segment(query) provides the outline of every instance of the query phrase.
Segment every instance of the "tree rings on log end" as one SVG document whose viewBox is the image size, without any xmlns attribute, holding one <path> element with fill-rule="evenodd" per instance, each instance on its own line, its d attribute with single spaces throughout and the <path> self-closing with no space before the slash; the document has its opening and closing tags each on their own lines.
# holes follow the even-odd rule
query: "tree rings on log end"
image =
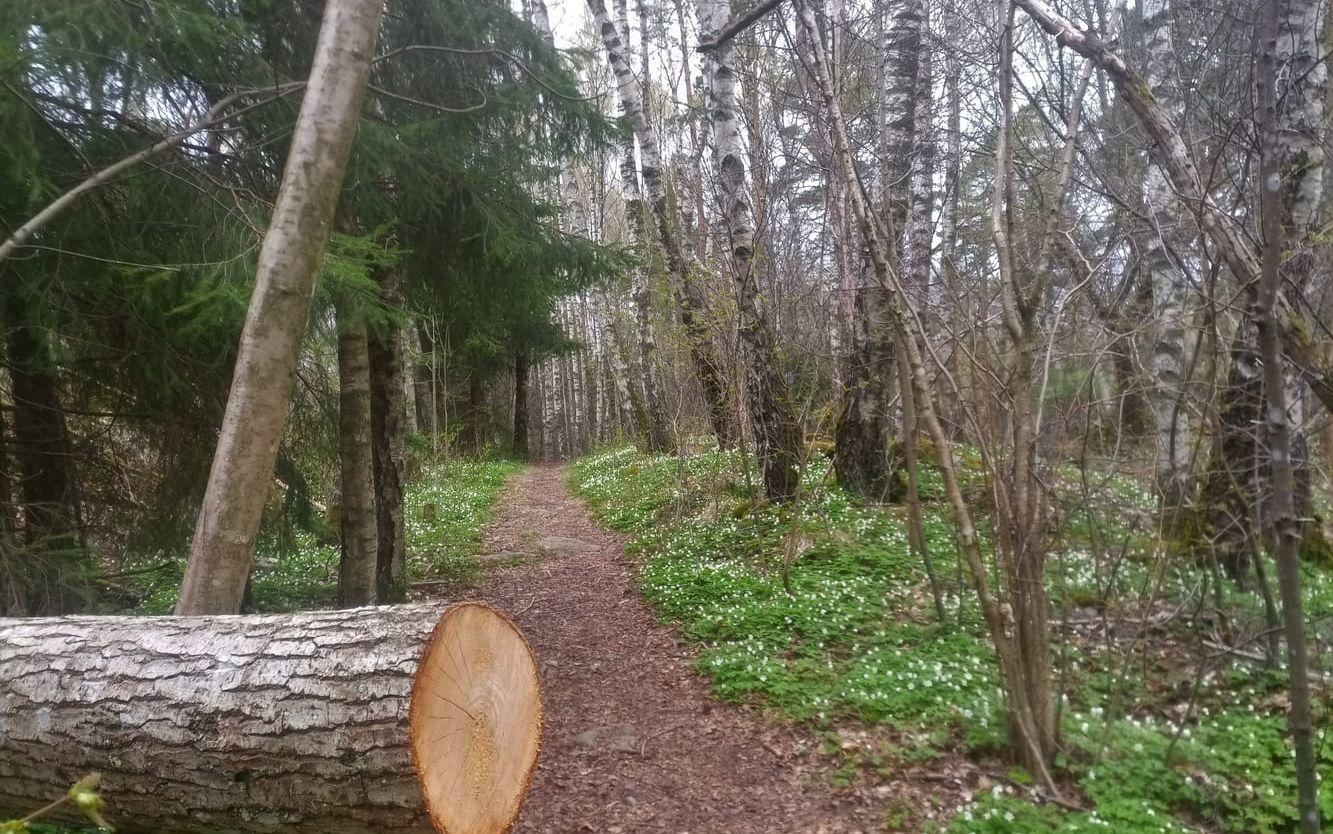
<svg viewBox="0 0 1333 834">
<path fill-rule="evenodd" d="M 542 729 L 542 708 L 537 667 L 529 646 L 515 625 L 499 611 L 481 603 L 465 603 L 447 609 L 426 645 L 413 686 L 409 721 L 411 753 L 427 809 L 435 828 L 444 834 L 502 834 L 514 823 L 529 785 L 538 754 Z"/>
</svg>

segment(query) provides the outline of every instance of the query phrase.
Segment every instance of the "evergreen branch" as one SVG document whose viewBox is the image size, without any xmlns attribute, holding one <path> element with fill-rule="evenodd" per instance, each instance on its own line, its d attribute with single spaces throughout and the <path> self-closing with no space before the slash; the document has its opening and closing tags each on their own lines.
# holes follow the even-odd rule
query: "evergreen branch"
<svg viewBox="0 0 1333 834">
<path fill-rule="evenodd" d="M 512 53 L 502 49 L 494 48 L 476 49 L 426 44 L 417 44 L 400 47 L 375 58 L 374 63 L 378 63 L 405 53 L 418 51 L 443 52 L 452 54 L 480 56 L 488 55 L 506 58 L 551 95 L 564 100 L 574 102 L 586 102 L 595 100 L 597 96 L 580 97 L 561 92 L 544 80 L 524 61 Z"/>
<path fill-rule="evenodd" d="M 367 84 L 367 89 L 379 96 L 407 103 L 450 114 L 464 114 L 477 111 L 485 107 L 488 102 L 484 92 L 479 90 L 482 94 L 482 100 L 477 104 L 462 108 L 454 108 L 404 95 L 392 92 L 372 84 Z"/>
<path fill-rule="evenodd" d="M 306 81 L 293 81 L 270 88 L 245 90 L 226 97 L 211 108 L 204 119 L 161 140 L 94 173 L 58 197 L 10 234 L 0 246 L 0 262 L 6 260 L 34 234 L 68 209 L 85 193 L 108 182 L 147 159 L 178 146 L 194 134 L 255 109 L 305 87 Z M 227 109 L 237 101 L 259 93 L 267 93 L 268 97 L 229 113 Z"/>
</svg>

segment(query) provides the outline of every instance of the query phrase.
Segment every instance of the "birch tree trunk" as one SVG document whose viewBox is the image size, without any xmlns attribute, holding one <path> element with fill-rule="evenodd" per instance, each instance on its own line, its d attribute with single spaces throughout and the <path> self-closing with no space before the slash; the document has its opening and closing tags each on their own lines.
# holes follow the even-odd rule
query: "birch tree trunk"
<svg viewBox="0 0 1333 834">
<path fill-rule="evenodd" d="M 605 0 L 587 0 L 614 75 L 622 113 L 632 126 L 640 155 L 640 170 L 647 195 L 647 201 L 655 219 L 670 278 L 679 291 L 680 317 L 689 341 L 691 354 L 703 393 L 713 432 L 724 447 L 733 446 L 737 438 L 735 422 L 728 406 L 722 368 L 717 360 L 711 332 L 702 317 L 708 305 L 692 264 L 685 261 L 676 221 L 671 217 L 658 142 L 645 113 L 642 94 L 634 77 L 628 52 L 628 40 L 622 37 L 607 11 Z"/>
<path fill-rule="evenodd" d="M 736 77 L 732 61 L 732 48 L 729 43 L 709 50 L 703 62 L 708 84 L 708 110 L 719 188 L 720 212 L 726 228 L 732 275 L 738 304 L 740 336 L 743 344 L 750 417 L 766 495 L 771 501 L 793 498 L 799 486 L 799 469 L 803 437 L 793 409 L 768 312 L 760 302 L 755 257 L 754 229 L 747 172 L 736 105 Z M 730 17 L 728 0 L 698 0 L 697 11 L 702 38 L 709 42 L 727 27 Z"/>
<path fill-rule="evenodd" d="M 896 462 L 888 452 L 893 423 L 890 407 L 894 389 L 895 351 L 890 294 L 872 270 L 864 269 L 855 299 L 851 351 L 840 419 L 837 429 L 837 453 L 835 464 L 839 483 L 851 492 L 879 500 L 895 497 L 900 490 Z M 908 211 L 908 194 L 914 136 L 915 102 L 918 83 L 922 0 L 888 0 L 883 86 L 880 167 L 886 211 L 886 253 L 895 272 L 903 260 L 901 247 Z"/>
<path fill-rule="evenodd" d="M 349 305 L 349 300 L 339 298 L 336 307 L 338 334 L 340 486 L 341 499 L 340 522 L 342 549 L 339 578 L 339 596 L 342 606 L 349 607 L 374 604 L 376 600 L 376 578 L 378 543 L 371 434 L 370 368 L 367 329 L 364 321 Z"/>
<path fill-rule="evenodd" d="M 242 335 L 231 388 L 177 606 L 177 614 L 232 613 L 239 609 L 253 558 L 254 546 L 290 400 L 298 352 L 305 330 L 311 296 L 324 256 L 331 223 L 356 127 L 384 0 L 327 0 L 310 77 L 294 131 L 282 184 L 259 256 L 255 286 Z"/>
<path fill-rule="evenodd" d="M 1157 479 L 1165 500 L 1174 505 L 1182 496 L 1193 436 L 1185 395 L 1187 367 L 1193 343 L 1188 281 L 1171 254 L 1171 246 L 1178 238 L 1178 217 L 1181 213 L 1170 182 L 1155 154 L 1150 153 L 1142 187 L 1144 213 L 1148 222 L 1142 237 L 1143 265 L 1152 292 L 1152 347 L 1150 365 L 1153 386 L 1151 399 L 1157 440 Z M 1180 111 L 1175 84 L 1168 76 L 1174 59 L 1170 0 L 1144 0 L 1142 6 L 1145 64 L 1144 78 L 1150 92 L 1167 112 L 1174 115 Z"/>
</svg>

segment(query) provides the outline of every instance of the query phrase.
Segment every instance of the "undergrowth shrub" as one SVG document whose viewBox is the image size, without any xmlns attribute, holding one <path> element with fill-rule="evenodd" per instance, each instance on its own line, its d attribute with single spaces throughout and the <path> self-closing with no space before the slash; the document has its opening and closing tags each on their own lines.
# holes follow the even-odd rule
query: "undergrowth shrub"
<svg viewBox="0 0 1333 834">
<path fill-rule="evenodd" d="M 1005 741 L 995 661 L 956 556 L 947 506 L 939 498 L 924 505 L 927 542 L 945 584 L 949 623 L 935 623 L 923 568 L 908 549 L 901 509 L 860 506 L 834 485 L 822 458 L 805 471 L 802 498 L 788 506 L 759 503 L 743 455 L 713 450 L 685 458 L 646 456 L 625 447 L 583 458 L 572 467 L 571 484 L 606 525 L 627 533 L 642 592 L 659 615 L 701 646 L 696 664 L 722 699 L 758 702 L 778 715 L 828 729 L 847 721 L 886 725 L 910 738 L 961 739 L 975 757 L 989 757 Z M 1187 831 L 1276 834 L 1292 831 L 1296 813 L 1294 772 L 1280 704 L 1281 672 L 1264 673 L 1239 660 L 1194 682 L 1193 653 L 1168 650 L 1181 635 L 1167 634 L 1162 652 L 1061 640 L 1054 659 L 1064 689 L 1063 750 L 1056 770 L 1084 811 L 1042 802 L 1022 772 L 964 806 L 946 829 L 952 834 L 1170 834 Z M 1151 493 L 1128 478 L 1103 478 L 1093 491 L 1062 488 L 1055 493 L 1070 509 L 1049 563 L 1055 624 L 1062 616 L 1114 613 L 1147 597 L 1179 606 L 1202 587 L 1199 566 L 1179 560 L 1154 564 L 1134 515 L 1147 511 Z M 1311 618 L 1329 616 L 1333 581 L 1307 573 Z M 1228 589 L 1219 592 L 1238 615 L 1259 616 L 1254 595 Z M 1333 739 L 1323 740 L 1321 770 L 1333 773 Z M 862 765 L 852 760 L 833 778 L 849 785 Z M 939 473 L 927 466 L 922 472 L 928 498 Z M 1325 815 L 1333 818 L 1333 791 L 1323 791 Z"/>
</svg>

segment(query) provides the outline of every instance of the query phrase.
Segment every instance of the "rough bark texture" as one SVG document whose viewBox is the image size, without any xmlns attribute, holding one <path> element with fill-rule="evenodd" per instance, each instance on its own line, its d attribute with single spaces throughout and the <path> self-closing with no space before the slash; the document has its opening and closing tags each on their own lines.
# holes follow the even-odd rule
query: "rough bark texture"
<svg viewBox="0 0 1333 834">
<path fill-rule="evenodd" d="M 339 578 L 339 597 L 342 605 L 352 607 L 373 604 L 376 600 L 377 534 L 372 452 L 370 374 L 367 331 L 365 323 L 349 306 L 347 299 L 339 299 L 336 310 L 338 321 L 340 493 L 340 523 L 342 549 Z"/>
<path fill-rule="evenodd" d="M 526 459 L 530 456 L 529 441 L 528 404 L 529 392 L 530 361 L 527 351 L 521 349 L 515 352 L 513 371 L 514 375 L 513 433 L 512 454 L 521 459 Z"/>
<path fill-rule="evenodd" d="M 84 772 L 101 771 L 109 818 L 121 832 L 230 832 L 376 834 L 431 832 L 408 754 L 409 693 L 420 655 L 441 611 L 433 604 L 280 615 L 164 618 L 76 617 L 0 621 L 0 810 L 29 811 L 64 793 Z"/>
<path fill-rule="evenodd" d="M 896 498 L 901 489 L 896 472 L 899 463 L 888 452 L 893 424 L 890 408 L 895 384 L 895 352 L 891 295 L 873 269 L 863 269 L 861 282 L 856 291 L 849 361 L 841 414 L 837 429 L 837 454 L 835 465 L 839 483 L 850 491 L 877 499 Z M 922 9 L 919 0 L 892 0 L 887 11 L 880 148 L 881 183 L 885 203 L 887 255 L 895 272 L 901 262 L 901 245 L 907 218 L 920 55 Z"/>
<path fill-rule="evenodd" d="M 1152 292 L 1152 314 L 1150 365 L 1152 385 L 1151 399 L 1157 440 L 1157 475 L 1164 497 L 1173 502 L 1180 498 L 1191 451 L 1192 431 L 1184 396 L 1188 362 L 1193 342 L 1187 278 L 1171 254 L 1171 246 L 1178 236 L 1180 210 L 1170 182 L 1156 155 L 1150 153 L 1142 187 L 1145 224 L 1140 237 L 1143 265 Z M 1144 49 L 1144 78 L 1150 92 L 1164 110 L 1174 115 L 1180 111 L 1176 88 L 1168 72 L 1176 59 L 1171 36 L 1171 6 L 1168 0 L 1145 0 L 1142 6 Z"/>
<path fill-rule="evenodd" d="M 230 392 L 205 496 L 202 502 L 177 610 L 181 614 L 230 613 L 238 610 L 249 573 L 277 451 L 288 410 L 299 348 L 306 328 L 310 299 L 324 256 L 332 218 L 355 131 L 384 0 L 330 0 L 326 4 L 310 78 L 294 131 L 281 187 L 258 259 L 256 283 L 242 334 Z"/>
<path fill-rule="evenodd" d="M 401 379 L 400 340 L 397 327 L 386 325 L 369 336 L 371 423 L 371 441 L 377 537 L 377 594 L 380 601 L 400 601 L 406 594 L 403 507 L 404 461 L 403 418 L 405 403 Z M 382 277 L 381 295 L 387 305 L 397 303 L 397 277 L 390 273 Z"/>
<path fill-rule="evenodd" d="M 692 357 L 701 386 L 714 433 L 723 447 L 734 445 L 737 433 L 734 420 L 728 407 L 722 367 L 717 359 L 711 333 L 703 316 L 707 308 L 707 302 L 692 264 L 686 262 L 676 223 L 671 216 L 658 143 L 647 117 L 642 96 L 631 65 L 627 44 L 608 12 L 604 0 L 587 0 L 615 78 L 622 113 L 633 128 L 640 157 L 639 168 L 647 195 L 647 201 L 655 219 L 669 274 L 676 288 L 682 324 L 688 337 Z"/>
<path fill-rule="evenodd" d="M 708 109 L 719 188 L 720 213 L 724 222 L 739 314 L 739 331 L 745 354 L 746 380 L 750 419 L 767 498 L 779 501 L 793 497 L 798 490 L 800 457 L 803 435 L 795 414 L 777 350 L 774 329 L 767 309 L 760 302 L 755 260 L 754 226 L 744 152 L 736 108 L 736 78 L 731 45 L 724 45 L 708 51 L 703 64 L 708 83 Z M 711 40 L 724 30 L 730 18 L 727 0 L 698 0 L 698 16 L 702 38 Z"/>
</svg>

